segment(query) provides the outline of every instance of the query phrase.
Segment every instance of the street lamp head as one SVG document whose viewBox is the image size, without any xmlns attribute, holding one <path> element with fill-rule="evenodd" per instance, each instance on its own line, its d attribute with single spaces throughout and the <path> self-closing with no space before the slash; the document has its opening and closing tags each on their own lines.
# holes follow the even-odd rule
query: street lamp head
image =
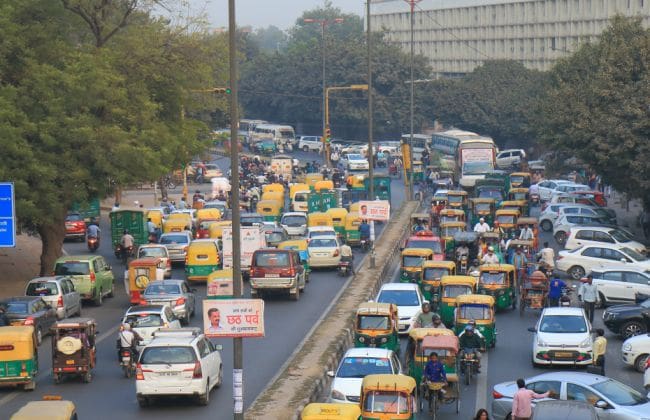
<svg viewBox="0 0 650 420">
<path fill-rule="evenodd" d="M 350 89 L 355 90 L 368 90 L 368 84 L 353 84 L 355 85 L 350 85 Z"/>
</svg>

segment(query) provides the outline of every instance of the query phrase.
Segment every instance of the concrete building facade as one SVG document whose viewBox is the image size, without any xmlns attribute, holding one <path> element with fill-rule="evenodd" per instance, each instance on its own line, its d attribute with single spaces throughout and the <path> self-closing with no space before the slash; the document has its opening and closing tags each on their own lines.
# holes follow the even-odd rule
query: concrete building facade
<svg viewBox="0 0 650 420">
<path fill-rule="evenodd" d="M 492 59 L 505 59 L 518 60 L 531 69 L 548 70 L 556 60 L 576 50 L 581 42 L 595 41 L 616 14 L 641 17 L 645 27 L 650 26 L 650 0 L 422 0 L 415 7 L 414 39 L 416 53 L 427 56 L 436 75 L 440 77 L 456 77 L 470 72 L 484 61 Z M 373 30 L 387 30 L 389 40 L 410 52 L 411 28 L 410 5 L 404 0 L 371 0 L 371 21 Z"/>
</svg>

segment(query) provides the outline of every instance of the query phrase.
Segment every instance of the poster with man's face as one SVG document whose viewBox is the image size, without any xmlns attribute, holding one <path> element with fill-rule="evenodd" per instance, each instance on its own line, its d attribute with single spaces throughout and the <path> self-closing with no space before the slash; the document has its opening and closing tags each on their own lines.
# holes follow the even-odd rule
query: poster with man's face
<svg viewBox="0 0 650 420">
<path fill-rule="evenodd" d="M 263 337 L 265 333 L 264 330 L 264 301 L 261 299 L 207 299 L 203 301 L 203 309 L 204 331 L 207 337 Z"/>
</svg>

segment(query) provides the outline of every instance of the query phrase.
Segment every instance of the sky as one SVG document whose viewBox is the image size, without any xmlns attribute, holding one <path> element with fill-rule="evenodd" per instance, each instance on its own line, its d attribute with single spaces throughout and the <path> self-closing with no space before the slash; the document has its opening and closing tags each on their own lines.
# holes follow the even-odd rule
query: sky
<svg viewBox="0 0 650 420">
<path fill-rule="evenodd" d="M 236 17 L 238 26 L 252 26 L 256 28 L 274 25 L 284 30 L 294 25 L 296 20 L 304 11 L 316 8 L 323 5 L 324 0 L 236 0 Z M 228 23 L 228 0 L 189 0 L 193 12 L 206 12 L 211 25 L 215 27 L 226 27 Z M 331 0 L 332 5 L 339 8 L 343 13 L 352 13 L 363 17 L 365 9 L 365 0 Z"/>
</svg>

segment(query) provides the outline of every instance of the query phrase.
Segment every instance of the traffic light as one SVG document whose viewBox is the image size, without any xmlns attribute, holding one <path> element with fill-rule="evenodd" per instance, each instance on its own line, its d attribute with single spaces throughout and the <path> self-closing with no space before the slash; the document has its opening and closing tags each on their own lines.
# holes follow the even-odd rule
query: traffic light
<svg viewBox="0 0 650 420">
<path fill-rule="evenodd" d="M 213 91 L 215 93 L 227 94 L 231 94 L 231 89 L 229 88 L 214 88 Z"/>
<path fill-rule="evenodd" d="M 327 143 L 331 142 L 331 130 L 329 126 L 327 126 L 325 132 L 325 140 Z"/>
</svg>

